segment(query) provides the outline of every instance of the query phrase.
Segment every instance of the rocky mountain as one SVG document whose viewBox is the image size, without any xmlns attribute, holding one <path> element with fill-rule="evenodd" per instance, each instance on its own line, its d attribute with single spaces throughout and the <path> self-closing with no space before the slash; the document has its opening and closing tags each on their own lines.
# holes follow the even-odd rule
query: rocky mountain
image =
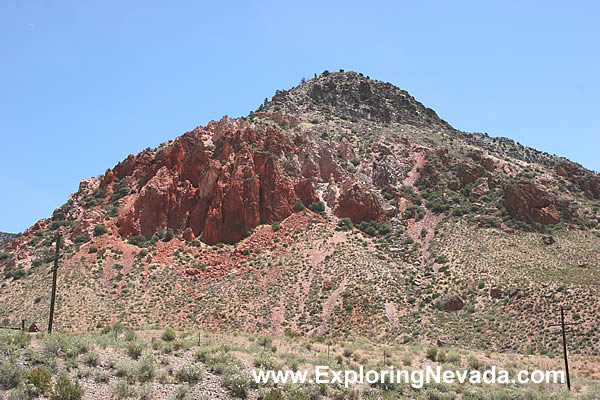
<svg viewBox="0 0 600 400">
<path fill-rule="evenodd" d="M 5 305 L 0 314 L 6 324 L 25 318 L 42 326 L 47 318 L 49 258 L 57 233 L 63 234 L 64 250 L 60 272 L 56 323 L 60 330 L 88 330 L 121 321 L 133 326 L 178 325 L 210 329 L 340 336 L 365 335 L 387 341 L 440 341 L 481 348 L 543 352 L 559 351 L 558 337 L 545 328 L 560 305 L 572 305 L 567 318 L 584 322 L 573 344 L 575 351 L 598 355 L 599 321 L 600 176 L 571 161 L 523 146 L 508 139 L 458 131 L 403 90 L 355 72 L 326 72 L 290 90 L 280 91 L 247 117 L 210 122 L 162 145 L 130 156 L 100 177 L 83 179 L 77 192 L 49 218 L 40 221 L 2 248 L 0 297 Z"/>
<path fill-rule="evenodd" d="M 10 241 L 18 235 L 15 234 L 8 233 L 2 232 L 0 232 L 0 246 L 2 246 Z"/>
</svg>

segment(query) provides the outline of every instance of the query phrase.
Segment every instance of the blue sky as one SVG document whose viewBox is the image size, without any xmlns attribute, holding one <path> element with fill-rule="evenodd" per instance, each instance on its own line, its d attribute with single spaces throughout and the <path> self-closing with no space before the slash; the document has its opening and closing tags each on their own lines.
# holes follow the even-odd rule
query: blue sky
<svg viewBox="0 0 600 400">
<path fill-rule="evenodd" d="M 591 169 L 600 170 L 598 133 L 600 106 L 598 2 L 449 1 L 293 2 L 271 1 L 256 2 L 60 1 L 7 0 L 0 5 L 0 80 L 1 162 L 0 231 L 20 232 L 65 202 L 83 177 L 101 174 L 129 154 L 160 143 L 223 115 L 238 116 L 247 114 L 278 89 L 286 89 L 322 70 L 350 69 L 402 87 L 458 129 L 510 137 L 526 145 L 568 157 Z"/>
</svg>

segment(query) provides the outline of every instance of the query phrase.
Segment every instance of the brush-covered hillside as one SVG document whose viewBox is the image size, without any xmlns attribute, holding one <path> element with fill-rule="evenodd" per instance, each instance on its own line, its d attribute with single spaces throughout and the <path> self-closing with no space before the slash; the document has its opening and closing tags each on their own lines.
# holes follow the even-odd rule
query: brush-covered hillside
<svg viewBox="0 0 600 400">
<path fill-rule="evenodd" d="M 326 72 L 289 90 L 279 91 L 246 118 L 224 118 L 194 129 L 170 141 L 130 156 L 101 176 L 83 179 L 79 188 L 63 206 L 2 247 L 0 255 L 0 322 L 17 326 L 23 318 L 45 329 L 48 313 L 51 263 L 54 240 L 60 232 L 63 251 L 58 276 L 56 329 L 74 331 L 98 329 L 119 321 L 134 327 L 170 325 L 216 331 L 237 331 L 342 338 L 360 334 L 379 341 L 399 343 L 439 343 L 504 352 L 559 353 L 561 339 L 546 325 L 557 322 L 559 306 L 572 306 L 566 313 L 568 321 L 583 322 L 569 344 L 574 353 L 600 354 L 600 230 L 600 176 L 571 161 L 525 147 L 508 139 L 458 131 L 401 88 L 352 72 Z"/>
</svg>

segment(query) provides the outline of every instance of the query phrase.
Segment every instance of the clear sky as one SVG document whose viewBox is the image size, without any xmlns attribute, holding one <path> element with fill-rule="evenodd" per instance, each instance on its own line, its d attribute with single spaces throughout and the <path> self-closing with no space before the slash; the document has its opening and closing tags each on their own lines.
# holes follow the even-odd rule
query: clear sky
<svg viewBox="0 0 600 400">
<path fill-rule="evenodd" d="M 286 89 L 324 70 L 353 70 L 400 86 L 460 130 L 487 132 L 493 136 L 506 136 L 533 147 L 570 158 L 593 170 L 600 170 L 599 145 L 600 2 L 502 1 L 345 1 L 335 2 L 237 1 L 49 1 L 5 0 L 0 6 L 0 80 L 1 162 L 0 231 L 20 232 L 65 202 L 83 177 L 99 175 L 130 154 L 160 143 L 223 115 L 238 116 L 247 114 L 278 89 Z"/>
</svg>

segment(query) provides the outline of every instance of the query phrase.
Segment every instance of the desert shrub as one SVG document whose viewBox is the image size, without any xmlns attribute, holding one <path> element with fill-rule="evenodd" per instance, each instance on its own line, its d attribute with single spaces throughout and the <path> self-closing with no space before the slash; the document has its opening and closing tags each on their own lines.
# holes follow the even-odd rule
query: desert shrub
<svg viewBox="0 0 600 400">
<path fill-rule="evenodd" d="M 70 221 L 62 220 L 55 220 L 51 222 L 50 225 L 48 229 L 53 230 L 55 230 L 63 226 L 68 226 L 72 223 Z"/>
<path fill-rule="evenodd" d="M 431 347 L 426 350 L 426 358 L 433 361 L 436 361 L 438 352 L 438 349 L 435 347 Z"/>
<path fill-rule="evenodd" d="M 23 376 L 23 370 L 17 363 L 10 360 L 0 361 L 0 388 L 5 389 L 11 389 L 17 387 L 22 380 Z"/>
<path fill-rule="evenodd" d="M 52 385 L 52 381 L 50 372 L 44 367 L 37 367 L 28 371 L 25 376 L 25 380 L 30 384 L 34 386 L 36 390 L 37 394 L 46 394 L 50 392 Z"/>
<path fill-rule="evenodd" d="M 29 344 L 31 339 L 29 335 L 21 331 L 0 331 L 0 353 L 3 349 L 18 348 L 25 348 Z M 5 320 L 6 323 L 2 322 L 4 326 L 8 325 L 8 320 Z"/>
<path fill-rule="evenodd" d="M 270 370 L 275 369 L 275 363 L 274 361 L 269 354 L 263 352 L 256 357 L 255 357 L 254 361 L 254 365 L 261 368 L 266 370 Z"/>
<path fill-rule="evenodd" d="M 138 380 L 142 383 L 148 382 L 153 379 L 155 372 L 154 361 L 152 357 L 148 355 L 142 358 L 138 363 L 135 368 L 135 373 Z"/>
<path fill-rule="evenodd" d="M 303 211 L 305 207 L 302 201 L 303 200 L 298 199 L 294 204 L 294 211 L 297 212 Z"/>
<path fill-rule="evenodd" d="M 170 228 L 169 227 L 165 233 L 163 240 L 164 242 L 168 242 L 174 238 L 175 237 L 175 233 L 173 229 Z"/>
<path fill-rule="evenodd" d="M 190 393 L 191 391 L 189 385 L 178 385 L 175 389 L 175 400 L 186 400 L 191 399 Z"/>
<path fill-rule="evenodd" d="M 271 228 L 272 226 L 272 231 L 275 232 L 279 231 L 280 229 L 280 222 L 278 221 L 276 221 L 272 223 Z"/>
<path fill-rule="evenodd" d="M 107 233 L 107 229 L 105 225 L 103 224 L 96 224 L 94 228 L 94 236 L 100 236 L 106 233 Z"/>
<path fill-rule="evenodd" d="M 25 270 L 22 268 L 8 268 L 4 270 L 4 275 L 5 279 L 13 278 L 13 280 L 17 280 L 25 276 L 26 274 Z"/>
<path fill-rule="evenodd" d="M 128 243 L 134 245 L 138 247 L 147 247 L 148 243 L 146 239 L 143 235 L 139 234 L 131 237 L 128 239 Z"/>
<path fill-rule="evenodd" d="M 175 377 L 178 382 L 183 382 L 191 384 L 197 383 L 203 378 L 204 372 L 200 364 L 194 363 L 186 363 L 175 372 Z"/>
<path fill-rule="evenodd" d="M 447 357 L 447 361 L 450 363 L 460 363 L 461 358 L 459 354 L 455 351 L 449 351 Z"/>
<path fill-rule="evenodd" d="M 284 400 L 285 397 L 283 395 L 280 390 L 275 389 L 271 389 L 264 397 L 264 400 Z"/>
<path fill-rule="evenodd" d="M 82 356 L 82 360 L 84 364 L 90 367 L 96 367 L 99 363 L 100 358 L 97 352 L 88 352 Z"/>
<path fill-rule="evenodd" d="M 0 253 L 0 265 L 1 265 L 7 262 L 10 258 L 10 253 L 8 252 L 4 252 Z"/>
<path fill-rule="evenodd" d="M 136 397 L 136 393 L 135 388 L 126 381 L 121 380 L 114 385 L 112 389 L 113 398 L 118 399 L 131 399 Z"/>
<path fill-rule="evenodd" d="M 380 222 L 372 220 L 367 221 L 363 221 L 359 223 L 356 227 L 368 235 L 371 236 L 385 235 L 391 232 L 391 228 L 389 224 L 385 222 Z"/>
<path fill-rule="evenodd" d="M 88 252 L 91 253 L 97 253 L 98 251 L 98 247 L 94 245 L 92 245 L 91 247 L 90 245 Z"/>
<path fill-rule="evenodd" d="M 65 334 L 57 333 L 53 333 L 44 337 L 44 346 L 47 351 L 55 356 L 59 357 L 64 356 L 62 357 L 74 358 L 88 351 L 88 345 L 83 338 Z"/>
<path fill-rule="evenodd" d="M 243 368 L 236 364 L 235 365 L 230 366 L 224 371 L 223 378 L 224 386 L 235 396 L 241 398 L 246 398 L 249 390 L 251 386 L 251 377 L 247 374 Z"/>
<path fill-rule="evenodd" d="M 174 330 L 169 328 L 166 328 L 163 332 L 161 338 L 162 336 L 162 340 L 169 342 L 171 342 L 175 340 L 176 336 L 176 334 Z"/>
<path fill-rule="evenodd" d="M 470 368 L 475 369 L 479 369 L 480 365 L 480 363 L 478 359 L 475 356 L 471 355 L 468 358 L 467 356 L 467 361 Z"/>
<path fill-rule="evenodd" d="M 132 341 L 126 343 L 125 348 L 127 352 L 127 353 L 132 359 L 136 360 L 140 357 L 142 353 L 144 348 L 144 344 L 142 342 L 138 341 Z"/>
<path fill-rule="evenodd" d="M 314 212 L 319 213 L 321 213 L 325 211 L 325 204 L 321 201 L 317 201 L 319 202 L 314 202 L 309 205 L 309 209 Z"/>
<path fill-rule="evenodd" d="M 78 400 L 82 398 L 84 393 L 83 389 L 76 380 L 73 384 L 68 377 L 60 377 L 57 381 L 54 387 L 53 392 L 50 397 L 51 400 Z"/>
<path fill-rule="evenodd" d="M 346 218 L 342 218 L 338 221 L 337 228 L 338 230 L 347 231 L 352 229 L 353 228 L 353 224 L 350 218 L 344 217 Z"/>
</svg>

